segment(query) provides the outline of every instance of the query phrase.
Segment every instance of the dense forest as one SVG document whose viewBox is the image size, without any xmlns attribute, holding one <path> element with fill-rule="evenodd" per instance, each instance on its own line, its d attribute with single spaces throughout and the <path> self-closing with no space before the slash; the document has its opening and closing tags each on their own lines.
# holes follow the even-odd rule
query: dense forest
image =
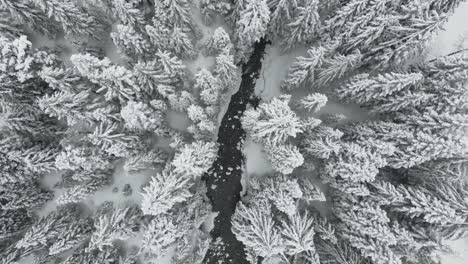
<svg viewBox="0 0 468 264">
<path fill-rule="evenodd" d="M 31 264 L 212 264 L 438 264 L 441 254 L 452 252 L 445 242 L 468 237 L 468 48 L 434 58 L 428 57 L 428 46 L 463 0 L 0 0 L 0 264 L 26 263 Z M 267 46 L 279 47 L 281 54 L 301 53 L 289 67 L 286 78 L 281 81 L 281 95 L 266 100 L 254 92 Z M 244 146 L 247 139 L 260 145 L 274 172 L 267 175 L 247 175 Z M 323 111 L 331 101 L 360 110 L 363 114 L 358 120 L 342 112 Z"/>
</svg>

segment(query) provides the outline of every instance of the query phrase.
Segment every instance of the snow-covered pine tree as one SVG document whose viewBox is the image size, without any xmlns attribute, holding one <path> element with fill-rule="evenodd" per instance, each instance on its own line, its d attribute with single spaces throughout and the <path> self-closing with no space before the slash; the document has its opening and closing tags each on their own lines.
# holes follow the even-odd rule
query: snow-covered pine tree
<svg viewBox="0 0 468 264">
<path fill-rule="evenodd" d="M 281 236 L 281 232 L 277 226 L 276 228 L 271 211 L 271 205 L 264 200 L 258 200 L 255 204 L 251 204 L 249 207 L 242 202 L 238 204 L 235 212 L 232 218 L 232 230 L 238 240 L 244 244 L 254 256 L 252 264 L 257 262 L 257 256 L 265 258 L 272 257 L 284 251 L 283 246 L 283 241 Z"/>
<path fill-rule="evenodd" d="M 139 61 L 135 66 L 133 71 L 139 85 L 140 85 L 143 92 L 153 100 L 152 96 L 157 94 L 165 98 L 174 93 L 176 88 L 183 82 L 185 75 L 185 70 L 186 66 L 176 57 L 168 51 L 157 51 L 155 60 L 147 61 Z"/>
<path fill-rule="evenodd" d="M 288 23 L 290 23 L 293 15 L 298 5 L 298 0 L 270 0 L 267 2 L 271 12 L 270 21 L 269 25 L 269 29 L 274 39 L 282 40 L 286 34 L 286 30 Z"/>
<path fill-rule="evenodd" d="M 397 212 L 416 221 L 413 225 L 418 225 L 418 221 L 422 221 L 431 224 L 442 226 L 452 224 L 461 224 L 465 222 L 466 218 L 466 212 L 457 208 L 456 204 L 452 205 L 450 202 L 444 201 L 431 194 L 427 189 L 415 187 L 410 187 L 402 185 L 402 184 L 395 186 L 388 182 L 382 181 L 377 181 L 372 183 L 372 196 L 389 211 Z"/>
<path fill-rule="evenodd" d="M 124 240 L 135 235 L 139 228 L 139 220 L 141 217 L 141 211 L 138 207 L 132 206 L 134 207 L 121 208 L 113 209 L 109 212 L 101 215 L 97 218 L 94 224 L 95 230 L 91 236 L 89 244 L 89 249 L 98 249 L 102 252 L 104 248 L 111 246 L 115 240 Z"/>
<path fill-rule="evenodd" d="M 225 48 L 215 59 L 215 65 L 214 72 L 216 76 L 220 80 L 223 87 L 227 87 L 230 88 L 235 86 L 240 77 L 239 70 L 235 63 L 234 55 L 230 54 Z"/>
<path fill-rule="evenodd" d="M 285 142 L 289 138 L 294 138 L 298 134 L 302 132 L 302 124 L 296 114 L 292 111 L 288 105 L 291 97 L 290 95 L 281 95 L 283 96 L 273 98 L 270 102 L 261 103 L 257 109 L 252 108 L 247 110 L 241 120 L 244 128 L 247 132 L 249 132 L 253 139 L 259 142 L 265 142 L 277 145 Z"/>
<path fill-rule="evenodd" d="M 246 0 L 245 4 L 242 8 L 236 23 L 236 30 L 235 34 L 236 46 L 236 61 L 246 61 L 253 49 L 254 43 L 260 40 L 266 35 L 270 18 L 270 12 L 266 0 Z"/>
<path fill-rule="evenodd" d="M 127 156 L 127 155 L 137 143 L 139 137 L 131 135 L 129 131 L 124 131 L 116 121 L 111 123 L 101 123 L 97 126 L 93 132 L 88 134 L 87 139 L 94 145 L 100 147 L 104 151 L 111 155 L 113 154 L 117 156 Z M 119 151 L 116 154 L 115 151 Z"/>
<path fill-rule="evenodd" d="M 17 209 L 13 210 L 0 210 L 0 239 L 3 240 L 16 235 L 21 232 L 25 231 L 33 222 L 33 220 L 26 209 Z"/>
<path fill-rule="evenodd" d="M 297 103 L 298 106 L 312 113 L 317 112 L 327 104 L 328 100 L 327 96 L 323 94 L 317 93 L 313 93 L 306 96 L 299 101 Z"/>
<path fill-rule="evenodd" d="M 304 161 L 303 157 L 296 146 L 289 144 L 273 145 L 275 144 L 265 144 L 265 151 L 273 169 L 283 174 L 291 174 L 294 169 L 302 165 Z"/>
<path fill-rule="evenodd" d="M 55 160 L 55 168 L 62 170 L 68 170 L 77 171 L 82 170 L 86 171 L 93 172 L 98 170 L 105 171 L 109 170 L 112 166 L 112 158 L 107 155 L 102 151 L 96 147 L 87 145 L 79 146 L 67 145 L 63 147 L 63 151 L 59 153 Z"/>
<path fill-rule="evenodd" d="M 341 237 L 349 242 L 351 246 L 358 249 L 363 256 L 371 259 L 375 263 L 397 264 L 402 263 L 401 257 L 395 249 L 398 242 L 396 235 L 390 225 L 390 220 L 385 211 L 381 209 L 374 203 L 370 201 L 359 202 L 354 198 L 346 196 L 337 200 L 334 209 L 334 213 L 341 222 L 337 227 L 337 234 Z"/>
<path fill-rule="evenodd" d="M 17 241 L 14 247 L 21 252 L 23 256 L 28 255 L 34 252 L 47 248 L 57 240 L 68 225 L 77 220 L 78 216 L 81 212 L 80 208 L 75 205 L 64 207 L 59 207 L 58 210 L 54 211 L 46 216 L 39 218 L 23 236 L 20 240 Z"/>
<path fill-rule="evenodd" d="M 89 238 L 94 229 L 93 224 L 91 218 L 85 218 L 80 218 L 77 222 L 73 222 L 68 225 L 64 228 L 63 236 L 58 237 L 49 248 L 48 251 L 49 255 L 56 255 L 73 248 L 88 238 Z"/>
<path fill-rule="evenodd" d="M 124 25 L 128 25 L 132 27 L 137 27 L 145 25 L 145 20 L 144 11 L 137 7 L 138 1 L 116 0 L 111 2 L 112 4 L 112 9 L 113 13 L 117 19 L 121 21 Z"/>
<path fill-rule="evenodd" d="M 172 163 L 174 167 L 174 172 L 180 174 L 184 177 L 192 178 L 195 179 L 201 177 L 211 167 L 217 156 L 218 149 L 216 143 L 211 142 L 196 141 L 190 144 L 186 144 L 179 149 L 176 153 Z"/>
<path fill-rule="evenodd" d="M 0 3 L 1 8 L 6 11 L 14 20 L 23 25 L 27 25 L 29 28 L 33 29 L 50 36 L 55 36 L 59 30 L 59 25 L 52 20 L 48 18 L 46 13 L 35 7 L 33 3 L 28 0 L 2 0 Z"/>
<path fill-rule="evenodd" d="M 219 54 L 225 50 L 231 50 L 233 45 L 231 42 L 229 34 L 228 34 L 224 28 L 220 27 L 217 27 L 210 38 L 204 45 L 203 53 L 208 56 L 215 56 Z"/>
<path fill-rule="evenodd" d="M 158 173 L 154 176 L 151 179 L 148 186 L 144 187 L 142 194 L 143 199 L 141 207 L 144 214 L 147 215 L 152 215 L 156 216 L 167 213 L 176 204 L 184 202 L 193 195 L 189 190 L 190 186 L 193 184 L 190 178 L 174 172 L 174 167 L 168 165 L 162 172 Z"/>
<path fill-rule="evenodd" d="M 212 75 L 210 71 L 206 69 L 201 69 L 195 76 L 196 81 L 195 82 L 194 88 L 197 89 L 198 93 L 200 97 L 204 104 L 208 105 L 217 106 L 221 93 L 221 85 L 216 78 Z"/>
<path fill-rule="evenodd" d="M 316 48 L 314 47 L 308 50 L 306 56 L 301 56 L 297 58 L 290 68 L 287 76 L 282 85 L 282 89 L 286 91 L 290 91 L 297 88 L 304 86 L 309 86 L 313 84 L 316 80 L 316 68 L 320 67 L 325 54 L 325 48 L 321 47 Z"/>
<path fill-rule="evenodd" d="M 56 198 L 56 204 L 63 205 L 71 203 L 77 203 L 82 201 L 86 199 L 90 196 L 100 188 L 109 183 L 109 179 L 108 175 L 99 175 L 98 177 L 94 177 L 87 181 L 79 183 L 79 185 L 66 189 L 61 195 Z"/>
<path fill-rule="evenodd" d="M 155 131 L 163 125 L 164 119 L 164 112 L 167 108 L 166 103 L 161 100 L 152 100 L 149 104 L 142 102 L 128 101 L 126 105 L 122 108 L 120 113 L 125 123 L 125 126 L 133 130 L 151 131 Z"/>
<path fill-rule="evenodd" d="M 81 7 L 77 2 L 70 0 L 61 1 L 59 0 L 28 0 L 31 2 L 38 8 L 44 12 L 48 17 L 53 19 L 60 23 L 66 33 L 70 34 L 86 36 L 90 36 L 98 38 L 104 32 L 105 26 L 99 23 L 99 21 L 86 10 Z"/>
<path fill-rule="evenodd" d="M 106 100 L 110 101 L 116 98 L 124 102 L 133 99 L 141 89 L 136 84 L 135 77 L 131 71 L 122 66 L 114 65 L 108 58 L 100 59 L 90 54 L 74 54 L 70 58 L 76 69 L 82 76 L 87 78 L 92 82 L 100 86 L 95 92 L 102 93 Z"/>
<path fill-rule="evenodd" d="M 298 4 L 295 11 L 294 11 L 290 21 L 286 20 L 281 22 L 282 23 L 286 22 L 287 24 L 285 27 L 285 32 L 282 37 L 281 42 L 284 51 L 287 51 L 299 46 L 304 45 L 311 44 L 319 31 L 320 25 L 319 4 L 319 0 L 300 0 Z M 295 3 L 295 0 L 291 2 Z"/>
<path fill-rule="evenodd" d="M 7 210 L 30 209 L 35 208 L 41 206 L 53 198 L 53 193 L 48 190 L 41 188 L 38 183 L 10 183 L 1 186 L 0 191 L 1 195 L 3 198 L 0 207 L 3 210 Z"/>
<path fill-rule="evenodd" d="M 167 160 L 167 155 L 163 151 L 159 150 L 151 150 L 147 151 L 143 151 L 142 153 L 137 153 L 127 158 L 123 167 L 124 170 L 129 173 L 138 172 L 146 169 L 150 169 L 165 163 Z"/>
<path fill-rule="evenodd" d="M 231 1 L 225 0 L 201 0 L 200 2 L 200 6 L 203 22 L 208 25 L 210 25 L 214 22 L 218 15 L 219 16 L 226 16 L 230 13 L 232 8 L 233 3 L 232 5 Z"/>
<path fill-rule="evenodd" d="M 409 90 L 413 87 L 422 83 L 424 78 L 422 74 L 418 73 L 386 73 L 388 74 L 379 75 L 372 77 L 367 74 L 361 74 L 351 79 L 346 86 L 341 87 L 336 91 L 340 99 L 347 102 L 357 103 L 363 105 L 368 105 L 372 102 L 382 103 L 380 100 L 404 90 Z"/>
<path fill-rule="evenodd" d="M 113 42 L 117 47 L 119 53 L 129 60 L 135 60 L 139 58 L 144 58 L 149 56 L 153 50 L 148 37 L 147 37 L 142 33 L 136 30 L 133 26 L 129 25 L 117 25 L 111 35 Z"/>
</svg>

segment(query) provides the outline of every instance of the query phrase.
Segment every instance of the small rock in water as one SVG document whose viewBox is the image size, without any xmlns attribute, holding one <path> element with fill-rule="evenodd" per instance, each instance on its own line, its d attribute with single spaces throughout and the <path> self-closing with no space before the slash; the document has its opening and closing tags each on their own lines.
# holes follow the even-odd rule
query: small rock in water
<svg viewBox="0 0 468 264">
<path fill-rule="evenodd" d="M 117 193 L 119 190 L 119 188 L 118 187 L 114 187 L 112 190 L 113 193 Z"/>
<path fill-rule="evenodd" d="M 131 195 L 133 191 L 131 185 L 129 184 L 125 184 L 125 185 L 122 191 L 124 196 L 129 196 Z"/>
</svg>

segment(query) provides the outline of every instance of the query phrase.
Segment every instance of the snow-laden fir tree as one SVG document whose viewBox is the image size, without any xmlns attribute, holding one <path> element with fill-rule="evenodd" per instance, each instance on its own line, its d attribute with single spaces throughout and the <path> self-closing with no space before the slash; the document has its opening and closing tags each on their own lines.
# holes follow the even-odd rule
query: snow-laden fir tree
<svg viewBox="0 0 468 264">
<path fill-rule="evenodd" d="M 132 236 L 134 236 L 139 229 L 139 220 L 141 216 L 141 210 L 137 207 L 128 207 L 126 208 L 122 208 L 112 209 L 111 212 L 106 213 L 97 217 L 94 224 L 94 231 L 91 236 L 89 248 L 94 249 L 98 249 L 102 251 L 105 247 L 112 246 L 112 243 L 117 240 L 124 240 Z"/>
<path fill-rule="evenodd" d="M 284 250 L 282 246 L 283 243 L 279 228 L 275 226 L 273 217 L 270 211 L 272 207 L 264 200 L 260 200 L 249 207 L 241 202 L 238 205 L 232 219 L 232 230 L 238 240 L 242 242 L 254 255 L 254 263 L 256 262 L 257 256 L 260 257 L 267 258 L 272 257 L 280 253 Z"/>
<path fill-rule="evenodd" d="M 273 169 L 284 174 L 291 174 L 294 169 L 302 165 L 304 161 L 303 157 L 296 146 L 287 144 L 276 145 L 272 144 L 265 144 L 265 151 Z"/>
<path fill-rule="evenodd" d="M 299 107 L 304 109 L 312 113 L 317 112 L 327 104 L 328 100 L 327 96 L 323 94 L 317 93 L 313 93 L 306 96 L 297 102 L 297 104 Z"/>
<path fill-rule="evenodd" d="M 226 49 L 231 49 L 233 45 L 231 42 L 229 34 L 228 34 L 224 28 L 220 27 L 216 28 L 209 40 L 204 44 L 204 54 L 208 56 L 213 55 L 217 55 Z"/>
<path fill-rule="evenodd" d="M 17 210 L 23 208 L 27 209 L 34 208 L 41 206 L 51 199 L 53 198 L 53 193 L 46 189 L 40 187 L 38 183 L 33 182 L 29 183 L 11 183 L 3 185 L 0 189 L 0 193 L 2 197 L 2 203 L 0 207 L 3 210 Z"/>
<path fill-rule="evenodd" d="M 5 12 L 2 14 L 6 14 L 22 25 L 26 25 L 30 28 L 50 36 L 55 36 L 61 27 L 54 21 L 47 16 L 47 14 L 38 8 L 33 3 L 28 0 L 14 1 L 16 0 L 1 0 L 0 5 Z"/>
<path fill-rule="evenodd" d="M 176 204 L 184 202 L 193 195 L 189 190 L 190 187 L 193 183 L 191 178 L 174 172 L 174 167 L 168 165 L 164 170 L 151 178 L 149 185 L 143 188 L 142 196 L 143 198 L 141 207 L 144 214 L 157 216 L 165 213 L 172 209 Z"/>
<path fill-rule="evenodd" d="M 143 102 L 129 101 L 127 103 L 121 110 L 120 114 L 125 123 L 125 126 L 133 130 L 141 130 L 154 131 L 162 126 L 164 119 L 164 112 L 167 108 L 166 103 L 161 100 L 152 100 L 148 104 Z"/>
<path fill-rule="evenodd" d="M 133 27 L 129 25 L 117 25 L 114 31 L 111 33 L 111 37 L 119 52 L 125 57 L 129 59 L 134 59 L 143 57 L 148 56 L 148 53 L 152 51 L 150 43 L 149 38 L 142 33 L 138 31 Z"/>
<path fill-rule="evenodd" d="M 311 85 L 315 82 L 316 78 L 316 67 L 319 67 L 322 63 L 323 57 L 325 54 L 325 50 L 322 46 L 317 48 L 313 47 L 307 51 L 307 56 L 301 56 L 297 58 L 290 68 L 287 76 L 282 85 L 282 90 L 289 91 L 301 87 L 305 85 Z"/>
<path fill-rule="evenodd" d="M 252 52 L 254 43 L 263 38 L 266 34 L 268 25 L 270 18 L 270 12 L 266 0 L 261 0 L 257 1 L 251 0 L 247 0 L 243 8 L 242 8 L 235 26 L 236 28 L 235 36 L 236 44 L 237 61 L 246 61 L 249 56 Z"/>
<path fill-rule="evenodd" d="M 116 98 L 124 102 L 130 100 L 136 96 L 140 89 L 136 84 L 135 76 L 133 75 L 131 71 L 122 66 L 114 65 L 108 58 L 100 59 L 90 54 L 74 54 L 70 58 L 77 70 L 82 76 L 87 78 L 92 82 L 100 86 L 96 92 L 102 94 L 108 102 Z"/>
<path fill-rule="evenodd" d="M 217 156 L 217 146 L 215 143 L 211 142 L 196 141 L 190 144 L 186 144 L 179 149 L 176 153 L 172 163 L 174 167 L 174 172 L 180 174 L 184 177 L 193 178 L 195 179 L 201 177 L 211 167 Z"/>
<path fill-rule="evenodd" d="M 216 78 L 212 75 L 210 71 L 206 69 L 200 69 L 195 76 L 195 83 L 194 87 L 198 92 L 203 103 L 207 105 L 217 105 L 220 96 L 221 90 L 221 85 Z"/>
<path fill-rule="evenodd" d="M 80 170 L 91 171 L 100 170 L 105 171 L 111 168 L 111 159 L 104 153 L 99 149 L 95 147 L 86 145 L 81 146 L 77 146 L 67 145 L 69 146 L 64 146 L 63 150 L 59 153 L 55 160 L 55 165 L 58 169 L 63 170 Z"/>
<path fill-rule="evenodd" d="M 108 184 L 109 182 L 109 177 L 105 177 L 108 175 L 99 175 L 98 177 L 94 177 L 87 181 L 85 181 L 73 187 L 66 189 L 61 195 L 56 198 L 55 202 L 60 205 L 63 205 L 71 203 L 77 203 L 82 201 L 86 199 L 96 192 L 100 188 Z"/>
<path fill-rule="evenodd" d="M 93 224 L 91 218 L 85 218 L 81 218 L 76 222 L 70 223 L 64 230 L 63 236 L 58 237 L 49 248 L 48 251 L 49 255 L 56 255 L 68 250 L 71 249 L 85 240 L 89 238 L 94 229 Z"/>
<path fill-rule="evenodd" d="M 298 4 L 294 11 L 290 21 L 286 20 L 280 23 L 286 23 L 285 32 L 281 39 L 282 45 L 284 50 L 287 51 L 299 46 L 309 44 L 313 41 L 319 31 L 320 25 L 320 20 L 318 0 L 302 0 L 298 2 L 297 0 Z M 295 1 L 291 1 L 294 3 Z"/>
<path fill-rule="evenodd" d="M 194 257 L 197 253 L 197 248 L 200 249 L 200 238 L 207 236 L 200 231 L 201 224 L 207 220 L 210 208 L 204 202 L 206 190 L 203 185 L 196 186 L 192 197 L 187 201 L 183 203 L 181 208 L 175 209 L 158 215 L 144 227 L 141 251 L 141 255 L 144 260 L 153 263 L 157 263 L 154 261 L 168 255 L 172 249 L 174 253 L 174 261 L 179 261 L 189 256 Z"/>
<path fill-rule="evenodd" d="M 229 14 L 232 8 L 233 3 L 232 5 L 231 1 L 223 0 L 201 0 L 200 2 L 200 6 L 203 22 L 208 25 L 210 25 L 214 22 L 218 15 L 219 16 L 225 16 Z"/>
<path fill-rule="evenodd" d="M 106 25 L 101 24 L 99 20 L 93 16 L 91 14 L 88 10 L 83 9 L 79 4 L 74 1 L 68 0 L 64 1 L 54 0 L 51 1 L 47 0 L 30 0 L 34 5 L 45 13 L 48 17 L 53 19 L 60 23 L 66 33 L 76 35 L 100 37 L 98 36 L 103 33 Z"/>
<path fill-rule="evenodd" d="M 214 72 L 221 82 L 224 87 L 234 87 L 237 83 L 240 78 L 238 68 L 235 63 L 234 56 L 225 49 L 223 52 L 216 56 L 215 61 L 215 65 Z"/>
<path fill-rule="evenodd" d="M 281 95 L 283 96 L 273 98 L 271 101 L 260 104 L 256 110 L 252 108 L 247 110 L 241 120 L 244 128 L 250 135 L 253 139 L 259 142 L 264 142 L 272 144 L 280 144 L 285 142 L 289 138 L 293 138 L 302 131 L 301 129 L 302 125 L 298 116 L 292 111 L 288 105 L 291 97 L 290 95 Z"/>
</svg>

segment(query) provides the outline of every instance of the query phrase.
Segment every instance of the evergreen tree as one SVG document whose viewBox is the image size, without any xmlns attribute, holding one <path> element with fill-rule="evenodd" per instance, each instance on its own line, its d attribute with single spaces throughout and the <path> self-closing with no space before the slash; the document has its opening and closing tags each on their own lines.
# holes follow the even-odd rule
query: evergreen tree
<svg viewBox="0 0 468 264">
<path fill-rule="evenodd" d="M 298 102 L 298 106 L 307 110 L 310 112 L 316 112 L 320 110 L 321 108 L 325 106 L 328 101 L 328 99 L 325 95 L 318 93 L 315 93 L 307 95 Z"/>
<path fill-rule="evenodd" d="M 23 251 L 27 255 L 40 250 L 45 249 L 53 243 L 54 243 L 59 236 L 61 236 L 63 231 L 71 222 L 76 221 L 75 219 L 80 212 L 75 205 L 69 207 L 59 208 L 59 210 L 55 211 L 44 217 L 39 218 L 24 235 L 20 240 L 16 242 L 15 247 L 18 250 Z"/>
<path fill-rule="evenodd" d="M 298 88 L 304 85 L 311 85 L 315 82 L 316 76 L 316 71 L 315 69 L 321 65 L 325 51 L 325 49 L 321 47 L 316 48 L 312 48 L 307 51 L 307 56 L 305 57 L 299 56 L 296 60 L 292 65 L 289 70 L 287 77 L 282 85 L 282 89 L 288 91 L 293 89 Z"/>
<path fill-rule="evenodd" d="M 150 179 L 149 185 L 144 188 L 142 194 L 143 198 L 142 205 L 142 210 L 144 214 L 157 216 L 166 213 L 173 208 L 176 204 L 184 202 L 193 195 L 188 189 L 191 184 L 191 179 L 189 178 L 174 172 L 174 168 L 172 166 L 168 166 L 160 173 L 158 173 Z"/>
<path fill-rule="evenodd" d="M 164 116 L 163 112 L 167 109 L 165 102 L 160 100 L 152 100 L 149 105 L 142 102 L 129 101 L 122 109 L 120 114 L 125 122 L 125 124 L 129 129 L 154 131 L 159 128 L 162 124 L 164 120 Z"/>
<path fill-rule="evenodd" d="M 302 132 L 300 120 L 288 105 L 290 99 L 290 95 L 284 95 L 277 98 L 273 98 L 270 102 L 260 104 L 258 109 L 248 109 L 242 118 L 242 124 L 245 130 L 249 132 L 252 137 L 257 141 L 261 142 L 265 142 L 273 144 L 279 144 L 285 142 L 288 138 L 293 137 Z"/>
<path fill-rule="evenodd" d="M 215 143 L 211 142 L 196 141 L 191 144 L 187 144 L 181 147 L 176 153 L 172 163 L 174 167 L 174 172 L 182 175 L 182 176 L 195 179 L 201 177 L 203 173 L 207 172 L 210 167 L 211 167 L 217 156 L 217 146 Z"/>
<path fill-rule="evenodd" d="M 259 201 L 254 205 L 247 207 L 244 203 L 240 202 L 237 207 L 235 213 L 232 218 L 232 230 L 238 240 L 242 242 L 249 250 L 253 251 L 254 255 L 259 257 L 268 258 L 276 255 L 280 253 L 284 250 L 282 246 L 283 242 L 280 231 L 275 225 L 273 218 L 270 211 L 272 207 L 264 201 Z M 255 256 L 254 264 L 257 261 Z"/>
<path fill-rule="evenodd" d="M 315 248 L 314 237 L 315 235 L 313 219 L 306 213 L 302 215 L 298 214 L 293 215 L 288 218 L 288 221 L 283 221 L 282 224 L 284 229 L 281 232 L 284 239 L 285 250 L 288 255 L 295 255 L 300 254 L 306 252 L 316 252 Z"/>
<path fill-rule="evenodd" d="M 89 180 L 71 188 L 65 190 L 61 195 L 57 197 L 56 202 L 57 204 L 62 205 L 81 202 L 90 196 L 100 188 L 109 183 L 108 177 L 100 178 L 102 177 L 96 177 Z"/>
<path fill-rule="evenodd" d="M 111 247 L 113 242 L 116 240 L 124 240 L 134 235 L 139 230 L 139 220 L 141 216 L 141 211 L 136 207 L 129 207 L 122 209 L 114 209 L 110 212 L 102 215 L 97 218 L 94 224 L 95 231 L 92 233 L 89 245 L 89 249 L 98 249 L 102 252 L 107 247 Z"/>
<path fill-rule="evenodd" d="M 49 17 L 54 19 L 61 24 L 66 33 L 88 36 L 97 36 L 104 31 L 104 26 L 97 21 L 95 17 L 91 16 L 88 11 L 81 8 L 76 2 L 69 0 L 65 1 L 53 0 L 30 0 Z"/>
<path fill-rule="evenodd" d="M 64 170 L 82 170 L 92 172 L 98 170 L 107 171 L 111 166 L 111 159 L 104 153 L 99 149 L 95 147 L 85 145 L 81 146 L 76 146 L 68 145 L 63 147 L 63 151 L 59 154 L 55 160 L 55 165 L 57 169 Z"/>
<path fill-rule="evenodd" d="M 24 208 L 27 209 L 34 208 L 42 205 L 53 198 L 53 195 L 50 191 L 40 188 L 37 183 L 25 183 L 21 184 L 16 183 L 12 183 L 4 185 L 0 188 L 0 192 L 2 197 L 1 210 L 16 210 Z"/>
<path fill-rule="evenodd" d="M 144 13 L 137 7 L 135 1 L 120 0 L 112 1 L 112 10 L 116 17 L 125 25 L 129 25 L 132 27 L 143 25 L 145 21 Z"/>
<path fill-rule="evenodd" d="M 232 45 L 229 34 L 221 27 L 217 27 L 213 34 L 210 38 L 204 45 L 204 54 L 208 56 L 221 54 L 220 53 L 227 49 L 228 50 L 232 49 Z"/>
<path fill-rule="evenodd" d="M 92 222 L 90 218 L 84 218 L 69 224 L 64 230 L 63 236 L 58 237 L 56 241 L 49 247 L 49 255 L 56 255 L 73 248 L 77 245 L 82 242 L 90 236 L 93 230 Z"/>
<path fill-rule="evenodd" d="M 258 41 L 264 37 L 267 31 L 267 27 L 270 19 L 270 12 L 266 0 L 252 1 L 254 0 L 247 0 L 245 6 L 241 10 L 239 18 L 236 23 L 236 30 L 235 34 L 237 47 L 237 60 L 242 61 L 246 60 L 251 52 L 252 52 L 254 43 Z"/>
<path fill-rule="evenodd" d="M 96 92 L 105 94 L 103 94 L 107 101 L 111 101 L 112 99 L 117 98 L 122 101 L 126 101 L 134 98 L 140 89 L 135 82 L 135 78 L 131 71 L 122 66 L 113 65 L 108 58 L 100 59 L 95 57 L 90 54 L 73 54 L 70 59 L 79 73 L 84 77 L 86 77 L 92 82 L 99 85 L 100 87 Z"/>
<path fill-rule="evenodd" d="M 138 31 L 133 27 L 129 25 L 117 25 L 115 31 L 111 32 L 111 37 L 114 43 L 117 47 L 119 52 L 127 57 L 127 58 L 132 59 L 145 57 L 151 50 L 151 46 L 149 41 L 142 33 Z"/>
<path fill-rule="evenodd" d="M 319 0 L 303 0 L 298 3 L 295 11 L 292 16 L 290 21 L 284 19 L 284 21 L 288 22 L 285 28 L 285 32 L 282 40 L 282 46 L 285 51 L 290 50 L 298 46 L 311 43 L 318 32 L 320 27 L 320 16 L 318 12 L 319 5 L 318 4 Z M 291 3 L 289 5 L 293 4 L 295 0 Z M 280 23 L 284 23 L 283 21 Z"/>
<path fill-rule="evenodd" d="M 284 174 L 291 174 L 294 169 L 302 165 L 304 161 L 303 155 L 299 152 L 298 148 L 292 145 L 277 145 L 279 146 L 274 145 L 266 144 L 265 149 L 268 158 L 271 163 L 273 169 Z"/>
<path fill-rule="evenodd" d="M 214 72 L 216 76 L 220 80 L 223 87 L 234 87 L 237 83 L 240 77 L 238 73 L 239 71 L 237 67 L 234 62 L 234 56 L 230 54 L 225 50 L 215 58 L 215 67 Z"/>
<path fill-rule="evenodd" d="M 201 69 L 195 76 L 196 81 L 194 87 L 199 92 L 201 100 L 207 105 L 217 105 L 220 96 L 221 90 L 220 84 L 216 78 L 211 74 L 211 72 L 205 69 Z"/>
<path fill-rule="evenodd" d="M 460 224 L 465 222 L 466 218 L 466 214 L 462 214 L 451 204 L 428 194 L 428 191 L 422 188 L 412 187 L 407 187 L 403 185 L 394 186 L 391 183 L 380 181 L 371 184 L 374 189 L 373 196 L 382 204 L 391 211 L 398 212 L 410 218 L 420 219 L 425 222 L 432 224 L 442 225 L 453 224 Z"/>
<path fill-rule="evenodd" d="M 115 123 L 102 123 L 95 128 L 94 132 L 88 135 L 88 140 L 93 144 L 99 147 L 104 151 L 110 154 L 117 154 L 117 156 L 126 155 L 132 148 L 136 143 L 138 137 L 128 134 L 130 133 L 123 133 L 118 123 L 114 122 Z M 119 150 L 124 150 L 118 154 L 113 152 L 113 150 Z"/>
<path fill-rule="evenodd" d="M 19 23 L 26 25 L 30 28 L 51 36 L 53 36 L 57 33 L 59 29 L 58 25 L 48 18 L 47 14 L 36 8 L 34 4 L 27 0 L 22 0 L 18 1 L 14 0 L 3 0 L 0 2 L 0 6 L 9 13 L 10 16 Z"/>
<path fill-rule="evenodd" d="M 229 14 L 231 10 L 233 5 L 230 1 L 222 0 L 221 1 L 215 0 L 201 0 L 200 2 L 200 6 L 203 22 L 208 25 L 211 25 L 214 21 L 218 15 L 225 16 Z"/>
<path fill-rule="evenodd" d="M 13 210 L 0 210 L 0 239 L 4 240 L 5 239 L 16 235 L 21 232 L 25 230 L 32 224 L 33 220 L 32 218 L 25 209 L 17 209 Z"/>
</svg>

